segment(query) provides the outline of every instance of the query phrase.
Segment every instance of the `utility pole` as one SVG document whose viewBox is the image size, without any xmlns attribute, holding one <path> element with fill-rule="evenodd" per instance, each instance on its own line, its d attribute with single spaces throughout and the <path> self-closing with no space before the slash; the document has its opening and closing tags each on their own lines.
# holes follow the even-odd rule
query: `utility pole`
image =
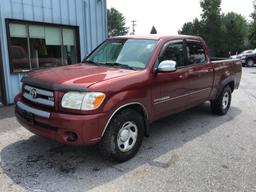
<svg viewBox="0 0 256 192">
<path fill-rule="evenodd" d="M 135 20 L 130 21 L 132 22 L 132 31 L 131 35 L 135 35 L 135 31 L 136 23 L 138 21 Z"/>
</svg>

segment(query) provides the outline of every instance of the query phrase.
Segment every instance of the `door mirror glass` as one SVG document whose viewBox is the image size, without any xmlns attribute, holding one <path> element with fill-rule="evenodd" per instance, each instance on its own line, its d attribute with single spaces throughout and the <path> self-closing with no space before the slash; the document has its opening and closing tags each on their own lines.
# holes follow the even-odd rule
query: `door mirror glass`
<svg viewBox="0 0 256 192">
<path fill-rule="evenodd" d="M 164 60 L 166 61 L 162 61 L 159 65 L 157 71 L 162 72 L 171 72 L 176 71 L 176 65 L 177 65 L 176 61 L 172 60 Z"/>
</svg>

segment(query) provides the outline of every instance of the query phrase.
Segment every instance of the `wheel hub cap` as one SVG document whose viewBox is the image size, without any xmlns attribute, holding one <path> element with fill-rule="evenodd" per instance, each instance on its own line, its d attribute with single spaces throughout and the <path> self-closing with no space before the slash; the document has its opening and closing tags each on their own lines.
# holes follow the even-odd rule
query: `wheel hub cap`
<svg viewBox="0 0 256 192">
<path fill-rule="evenodd" d="M 223 104 L 223 109 L 226 109 L 228 107 L 229 101 L 229 94 L 226 92 L 223 97 L 222 106 Z"/>
<path fill-rule="evenodd" d="M 127 141 L 130 135 L 129 130 L 125 129 L 121 132 L 120 137 L 121 141 L 125 142 L 126 141 Z"/>
<path fill-rule="evenodd" d="M 124 123 L 122 127 L 119 131 L 117 140 L 117 144 L 120 151 L 125 152 L 130 151 L 134 146 L 137 140 L 138 132 L 138 128 L 136 124 L 132 122 L 129 121 L 129 122 Z"/>
</svg>

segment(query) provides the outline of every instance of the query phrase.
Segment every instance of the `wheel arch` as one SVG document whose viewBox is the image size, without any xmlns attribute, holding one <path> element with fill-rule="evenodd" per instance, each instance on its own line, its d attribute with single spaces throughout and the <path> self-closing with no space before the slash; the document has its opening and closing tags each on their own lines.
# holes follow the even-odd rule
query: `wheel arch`
<svg viewBox="0 0 256 192">
<path fill-rule="evenodd" d="M 227 86 L 231 86 L 230 87 L 232 91 L 233 92 L 235 88 L 235 81 L 232 81 L 228 83 L 225 87 Z"/>
<path fill-rule="evenodd" d="M 132 102 L 122 105 L 115 110 L 111 115 L 108 120 L 102 132 L 102 134 L 101 136 L 103 137 L 109 124 L 114 117 L 120 112 L 126 109 L 133 109 L 140 113 L 143 117 L 144 124 L 145 128 L 145 136 L 148 136 L 148 131 L 149 123 L 148 118 L 149 120 L 149 115 L 147 110 L 146 108 L 142 103 L 138 102 Z"/>
<path fill-rule="evenodd" d="M 254 60 L 253 57 L 248 57 L 247 56 L 246 61 L 250 60 Z"/>
<path fill-rule="evenodd" d="M 233 92 L 235 88 L 235 78 L 236 80 L 235 76 L 231 75 L 233 76 L 230 76 L 223 80 L 221 83 L 217 93 L 216 98 L 220 95 L 222 91 L 226 86 L 230 86 L 230 87 L 232 91 Z"/>
</svg>

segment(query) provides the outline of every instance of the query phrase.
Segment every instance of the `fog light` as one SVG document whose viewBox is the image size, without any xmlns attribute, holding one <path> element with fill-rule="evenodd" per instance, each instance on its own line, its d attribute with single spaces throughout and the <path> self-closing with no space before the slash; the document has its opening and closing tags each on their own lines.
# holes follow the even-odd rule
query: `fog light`
<svg viewBox="0 0 256 192">
<path fill-rule="evenodd" d="M 67 132 L 68 138 L 67 136 L 67 141 L 72 142 L 73 142 L 77 141 L 78 137 L 76 133 L 72 132 Z"/>
</svg>

